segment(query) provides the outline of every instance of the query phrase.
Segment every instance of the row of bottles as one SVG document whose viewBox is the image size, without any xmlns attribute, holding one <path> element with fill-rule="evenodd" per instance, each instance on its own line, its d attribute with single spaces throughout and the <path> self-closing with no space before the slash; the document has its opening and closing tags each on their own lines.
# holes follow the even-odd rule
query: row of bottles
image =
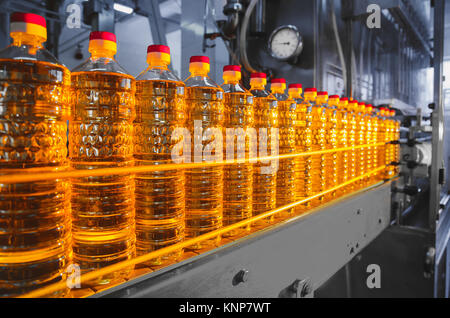
<svg viewBox="0 0 450 318">
<path fill-rule="evenodd" d="M 151 171 L 134 174 L 126 173 L 52 180 L 29 183 L 0 184 L 0 296 L 14 296 L 64 279 L 68 264 L 77 264 L 83 273 L 154 251 L 295 202 L 335 187 L 387 163 L 385 170 L 271 217 L 256 222 L 256 226 L 294 215 L 377 181 L 394 176 L 399 171 L 389 163 L 399 161 L 398 146 L 390 142 L 399 139 L 399 123 L 389 118 L 392 114 L 385 108 L 375 115 L 371 106 L 311 88 L 305 89 L 304 98 L 301 84 L 287 84 L 284 79 L 272 79 L 270 92 L 266 89 L 267 81 L 265 73 L 251 73 L 250 91 L 241 86 L 241 68 L 235 65 L 224 66 L 222 87 L 208 77 L 210 64 L 207 56 L 192 56 L 189 65 L 190 76 L 184 83 L 169 70 L 170 48 L 162 45 L 150 45 L 147 52 L 148 68 L 134 79 L 113 59 L 117 49 L 115 34 L 105 32 L 91 32 L 89 46 L 90 58 L 71 72 L 42 47 L 47 35 L 45 19 L 35 14 L 16 13 L 11 16 L 12 45 L 0 52 L 0 175 L 56 171 L 155 166 L 174 163 L 174 155 L 182 155 L 184 162 L 199 163 L 195 168 Z M 292 154 L 333 149 L 328 153 L 218 165 L 201 165 L 213 159 L 217 161 Z M 95 284 L 106 284 L 128 275 L 133 268 L 96 278 Z M 179 259 L 183 253 L 181 249 L 168 255 L 148 261 L 148 265 L 159 265 Z M 196 250 L 217 246 L 220 240 L 218 236 L 189 247 Z M 248 233 L 250 225 L 225 233 L 232 237 Z M 387 144 L 341 151 L 340 148 L 379 143 Z"/>
</svg>

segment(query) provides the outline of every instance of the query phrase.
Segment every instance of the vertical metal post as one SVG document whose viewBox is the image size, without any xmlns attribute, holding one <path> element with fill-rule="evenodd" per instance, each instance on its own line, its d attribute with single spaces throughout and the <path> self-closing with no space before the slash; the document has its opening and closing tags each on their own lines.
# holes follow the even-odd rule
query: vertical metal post
<svg viewBox="0 0 450 318">
<path fill-rule="evenodd" d="M 147 15 L 152 35 L 153 40 L 154 44 L 167 45 L 166 33 L 165 31 L 164 22 L 161 16 L 161 14 L 158 0 L 138 0 L 137 5 L 140 11 L 142 10 Z"/>
<path fill-rule="evenodd" d="M 8 11 L 4 10 L 1 11 L 4 11 L 0 13 L 0 48 L 3 48 L 9 45 L 10 41 L 9 31 L 10 21 L 10 16 Z M 8 1 L 4 1 L 3 0 L 2 5 L 4 8 L 8 7 Z"/>
<path fill-rule="evenodd" d="M 436 221 L 439 210 L 441 186 L 439 183 L 439 172 L 443 164 L 443 137 L 444 133 L 443 120 L 443 98 L 442 94 L 443 90 L 442 84 L 443 76 L 443 57 L 445 4 L 445 0 L 435 0 L 434 3 L 434 85 L 434 109 L 432 113 L 432 158 L 430 182 L 429 222 L 429 226 L 430 230 L 435 231 L 436 227 Z"/>
</svg>

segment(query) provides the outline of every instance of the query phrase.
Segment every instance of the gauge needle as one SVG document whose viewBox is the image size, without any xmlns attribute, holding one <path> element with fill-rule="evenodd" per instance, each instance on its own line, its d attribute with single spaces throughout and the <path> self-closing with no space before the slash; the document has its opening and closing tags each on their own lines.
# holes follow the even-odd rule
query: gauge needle
<svg viewBox="0 0 450 318">
<path fill-rule="evenodd" d="M 288 45 L 291 43 L 289 42 L 274 42 L 274 44 L 277 44 Z"/>
</svg>

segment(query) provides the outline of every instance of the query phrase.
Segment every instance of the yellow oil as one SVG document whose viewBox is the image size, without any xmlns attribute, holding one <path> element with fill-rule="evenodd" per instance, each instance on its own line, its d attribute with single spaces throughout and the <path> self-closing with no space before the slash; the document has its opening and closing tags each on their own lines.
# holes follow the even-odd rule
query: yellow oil
<svg viewBox="0 0 450 318">
<path fill-rule="evenodd" d="M 295 145 L 296 153 L 300 153 L 312 151 L 312 130 L 311 126 L 312 122 L 312 105 L 299 96 L 293 99 L 297 102 L 296 112 L 295 133 Z M 295 158 L 295 192 L 296 196 L 295 201 L 300 201 L 312 195 L 311 176 L 311 156 L 301 156 Z M 300 205 L 295 208 L 295 213 L 303 213 L 311 206 L 310 202 Z"/>
<path fill-rule="evenodd" d="M 400 137 L 400 125 L 401 125 L 400 121 L 396 120 L 394 122 L 394 134 L 393 138 L 395 141 L 399 141 Z M 398 143 L 394 145 L 394 160 L 396 163 L 400 163 L 400 143 L 399 145 Z M 394 169 L 394 175 L 398 175 L 400 172 L 400 165 L 396 165 Z"/>
<path fill-rule="evenodd" d="M 133 120 L 135 116 L 134 103 L 135 83 L 131 76 L 117 73 L 97 72 L 73 72 L 72 77 L 72 119 L 69 130 L 69 147 L 72 169 L 90 169 L 118 167 L 131 167 L 133 163 Z M 132 258 L 135 254 L 134 187 L 133 175 L 110 175 L 106 176 L 95 176 L 72 179 L 72 220 L 74 263 L 78 264 L 83 272 L 93 270 Z M 132 269 L 127 269 L 97 278 L 94 283 L 105 284 L 127 276 Z"/>
<path fill-rule="evenodd" d="M 326 136 L 327 110 L 325 106 L 316 101 L 312 106 L 312 128 L 313 136 L 312 151 L 316 151 L 325 150 L 327 145 L 326 142 Z M 326 155 L 324 154 L 311 155 L 312 165 L 311 163 L 312 175 L 312 190 L 313 194 L 316 194 L 326 190 Z M 311 203 L 313 207 L 323 204 L 325 201 L 325 196 L 321 196 L 316 199 L 313 199 Z"/>
<path fill-rule="evenodd" d="M 365 114 L 364 109 L 365 108 L 364 104 L 359 104 L 355 113 L 357 126 L 356 127 L 356 146 L 364 146 L 366 139 L 366 123 L 364 118 Z M 367 148 L 364 147 L 356 149 L 355 153 L 356 157 L 356 176 L 361 176 L 365 174 L 366 164 L 367 164 L 366 159 L 366 152 Z M 363 178 L 354 183 L 356 187 L 359 188 L 363 187 L 364 183 Z"/>
<path fill-rule="evenodd" d="M 225 226 L 233 224 L 252 217 L 253 167 L 251 163 L 238 163 L 240 164 L 224 165 L 223 213 L 223 225 Z M 249 128 L 254 128 L 253 96 L 248 92 L 229 92 L 225 91 L 224 98 L 224 128 L 235 130 L 242 129 L 242 133 L 246 133 Z M 251 144 L 250 135 L 246 134 L 243 141 L 244 151 L 245 158 L 249 158 Z M 248 226 L 228 232 L 223 236 L 231 237 L 243 234 L 251 229 L 249 224 Z M 234 138 L 232 153 L 234 159 L 238 158 L 240 150 L 238 146 L 241 140 Z M 226 129 L 224 132 L 224 149 L 228 155 Z"/>
<path fill-rule="evenodd" d="M 185 213 L 184 180 L 184 170 L 179 170 L 160 171 L 136 174 L 135 179 L 135 209 L 136 231 L 136 254 L 139 256 L 182 241 L 184 237 L 184 217 Z M 136 85 L 136 118 L 134 122 L 134 158 L 136 166 L 169 164 L 173 162 L 171 158 L 174 142 L 171 138 L 174 130 L 179 127 L 184 127 L 185 118 L 184 83 L 174 81 L 152 80 L 137 80 Z M 177 260 L 181 256 L 183 249 L 177 251 L 149 261 L 149 265 L 159 265 Z"/>
<path fill-rule="evenodd" d="M 218 229 L 222 226 L 223 212 L 223 166 L 208 167 L 189 169 L 185 170 L 185 201 L 186 205 L 185 228 L 185 234 L 186 238 L 196 237 L 211 231 Z M 191 135 L 194 136 L 194 120 L 201 120 L 203 130 L 217 128 L 222 132 L 224 117 L 223 90 L 217 87 L 186 87 L 187 120 L 186 125 Z M 191 246 L 192 249 L 201 249 L 216 246 L 220 241 L 220 236 L 206 240 Z M 211 146 L 211 138 L 204 133 L 201 142 L 202 150 Z M 193 137 L 191 143 L 192 162 L 195 161 L 194 141 L 195 137 Z M 216 149 L 212 148 L 211 155 L 215 156 Z"/>
<path fill-rule="evenodd" d="M 279 155 L 295 153 L 295 145 L 296 133 L 295 129 L 296 113 L 296 103 L 290 98 L 287 99 L 283 98 L 283 94 L 276 93 L 272 90 L 273 95 L 277 98 L 278 102 L 279 134 Z M 276 204 L 277 207 L 281 207 L 295 202 L 296 196 L 295 172 L 298 170 L 295 166 L 296 162 L 295 158 L 286 158 L 284 159 L 280 159 L 277 173 Z M 291 216 L 294 212 L 293 208 L 277 214 L 274 218 L 282 218 Z"/>
<path fill-rule="evenodd" d="M 338 149 L 338 136 L 339 132 L 338 127 L 338 115 L 337 100 L 333 98 L 328 101 L 328 106 L 326 106 L 326 130 L 325 134 L 326 138 L 326 149 Z M 326 186 L 326 190 L 333 188 L 337 186 L 339 181 L 338 178 L 338 152 L 333 152 L 325 154 L 325 164 Z M 325 201 L 334 200 L 338 195 L 337 191 L 333 191 L 325 196 Z"/>
<path fill-rule="evenodd" d="M 384 116 L 384 112 L 382 109 L 377 117 L 378 125 L 378 131 L 377 138 L 379 143 L 385 143 L 387 135 L 386 130 L 386 119 Z M 378 146 L 377 155 L 377 162 L 378 167 L 380 167 L 386 164 L 387 157 L 388 153 L 386 144 L 385 144 Z M 386 177 L 386 173 L 384 169 L 377 174 L 377 180 L 381 181 L 385 179 Z"/>
<path fill-rule="evenodd" d="M 337 118 L 337 130 L 338 148 L 345 148 L 349 147 L 349 118 L 347 110 L 348 100 L 341 100 L 338 105 Z M 346 150 L 344 151 L 340 151 L 338 155 L 337 165 L 338 169 L 338 183 L 343 184 L 349 180 L 349 157 L 350 151 Z M 338 195 L 344 195 L 347 191 L 348 187 L 341 187 L 338 191 Z"/>
<path fill-rule="evenodd" d="M 253 164 L 253 194 L 252 215 L 255 216 L 268 211 L 272 210 L 276 208 L 276 194 L 277 186 L 276 171 L 270 168 L 270 162 L 261 162 L 259 161 Z M 271 94 L 263 94 L 265 88 L 261 87 L 252 87 L 252 93 L 254 97 L 255 128 L 257 133 L 257 139 L 259 146 L 259 156 L 261 156 L 261 146 L 260 141 L 261 137 L 261 133 L 260 129 L 267 129 L 267 156 L 272 155 L 271 140 L 276 137 L 271 135 L 271 128 L 278 128 L 279 123 L 278 118 L 278 105 L 276 100 Z M 271 216 L 254 224 L 258 225 L 263 225 L 273 221 L 275 217 Z"/>
<path fill-rule="evenodd" d="M 348 111 L 348 147 L 354 147 L 357 143 L 357 122 L 355 108 L 355 104 L 350 101 L 347 109 Z M 357 153 L 356 148 L 348 151 L 349 156 L 348 159 L 349 164 L 348 175 L 348 180 L 351 180 L 357 177 Z M 347 186 L 346 192 L 353 192 L 356 188 L 355 181 Z"/>
<path fill-rule="evenodd" d="M 367 107 L 366 109 L 366 113 L 363 119 L 364 119 L 365 133 L 364 144 L 369 145 L 373 143 L 373 126 L 372 117 L 370 112 Z M 365 150 L 365 164 L 364 173 L 368 173 L 373 170 L 373 155 L 374 149 L 372 146 L 368 146 Z M 367 187 L 370 183 L 370 175 L 363 179 L 363 185 Z"/>
<path fill-rule="evenodd" d="M 67 120 L 70 111 L 67 92 L 70 85 L 70 73 L 65 67 L 51 63 L 8 59 L 0 59 L 0 175 L 34 172 L 44 172 L 65 171 L 68 167 L 66 142 Z M 0 184 L 0 297 L 9 297 L 22 294 L 61 280 L 65 277 L 65 270 L 71 259 L 70 190 L 68 181 L 59 179 L 29 183 Z"/>
<path fill-rule="evenodd" d="M 371 143 L 374 144 L 378 144 L 379 142 L 379 122 L 378 117 L 374 114 L 373 113 L 370 117 L 371 124 L 372 128 Z M 371 146 L 372 154 L 372 170 L 377 168 L 380 166 L 379 157 L 379 146 L 373 146 L 372 148 Z M 378 181 L 377 175 L 379 174 L 375 173 L 372 173 L 369 177 L 369 183 L 374 183 Z"/>
<path fill-rule="evenodd" d="M 387 144 L 386 147 L 386 178 L 390 178 L 394 176 L 394 166 L 391 164 L 394 162 L 395 154 L 395 145 L 391 143 L 394 139 L 394 123 L 392 119 L 389 117 L 391 116 L 389 112 L 387 113 L 386 124 L 386 138 L 385 140 Z"/>
</svg>

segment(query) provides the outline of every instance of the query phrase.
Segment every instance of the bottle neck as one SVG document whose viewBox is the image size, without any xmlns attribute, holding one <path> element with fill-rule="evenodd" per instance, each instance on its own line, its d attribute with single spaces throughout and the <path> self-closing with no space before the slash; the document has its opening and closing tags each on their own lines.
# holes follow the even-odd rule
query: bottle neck
<svg viewBox="0 0 450 318">
<path fill-rule="evenodd" d="M 233 85 L 237 85 L 239 84 L 239 80 L 237 79 L 233 79 L 223 78 L 224 82 L 224 84 Z"/>
<path fill-rule="evenodd" d="M 271 89 L 271 93 L 274 94 L 284 94 L 284 89 L 276 87 L 274 87 Z"/>
<path fill-rule="evenodd" d="M 32 47 L 38 49 L 43 47 L 43 43 L 45 42 L 45 39 L 41 37 L 34 35 L 29 34 L 22 32 L 14 32 L 11 36 L 13 39 L 13 44 L 11 45 L 18 46 L 22 46 L 24 45 Z"/>
<path fill-rule="evenodd" d="M 99 49 L 95 50 L 91 50 L 90 52 L 91 54 L 91 58 L 94 59 L 104 58 L 113 60 L 116 52 L 111 50 L 105 50 L 107 49 L 101 50 L 103 49 Z"/>
<path fill-rule="evenodd" d="M 251 84 L 251 90 L 265 90 L 265 88 L 264 84 L 260 83 L 253 83 L 255 84 Z"/>
<path fill-rule="evenodd" d="M 203 70 L 203 72 L 198 70 L 194 70 L 190 71 L 191 76 L 194 77 L 208 77 L 208 72 L 204 72 Z"/>
<path fill-rule="evenodd" d="M 305 93 L 304 96 L 305 101 L 310 102 L 315 102 L 316 100 L 316 95 L 314 94 L 309 93 Z"/>
<path fill-rule="evenodd" d="M 155 69 L 168 70 L 168 63 L 164 61 L 161 59 L 155 59 L 151 58 L 153 59 L 147 59 L 147 62 L 150 68 Z"/>
</svg>

